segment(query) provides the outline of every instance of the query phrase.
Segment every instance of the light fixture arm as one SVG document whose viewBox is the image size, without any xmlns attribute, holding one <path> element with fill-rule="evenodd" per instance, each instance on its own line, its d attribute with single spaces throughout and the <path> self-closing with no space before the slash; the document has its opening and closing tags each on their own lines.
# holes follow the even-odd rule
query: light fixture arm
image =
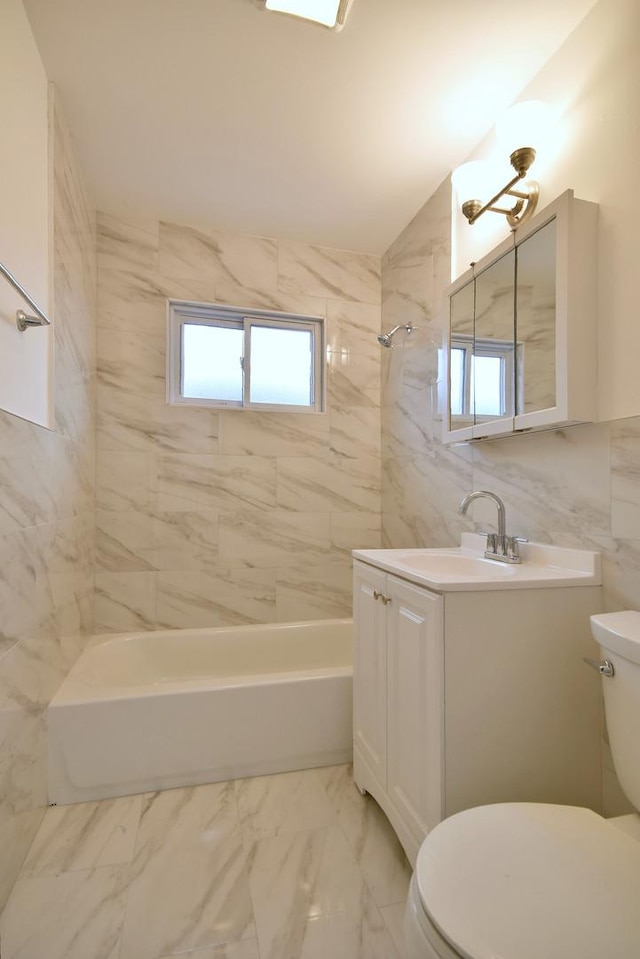
<svg viewBox="0 0 640 959">
<path fill-rule="evenodd" d="M 510 160 L 512 165 L 517 171 L 514 177 L 483 206 L 478 200 L 468 200 L 462 204 L 462 211 L 471 226 L 484 213 L 488 211 L 505 215 L 512 231 L 531 217 L 536 208 L 539 192 L 537 183 L 531 181 L 525 185 L 523 190 L 513 189 L 526 175 L 535 158 L 535 151 L 531 148 L 522 148 L 511 154 Z M 516 202 L 512 208 L 504 209 L 495 205 L 503 196 L 512 196 L 516 198 Z"/>
</svg>

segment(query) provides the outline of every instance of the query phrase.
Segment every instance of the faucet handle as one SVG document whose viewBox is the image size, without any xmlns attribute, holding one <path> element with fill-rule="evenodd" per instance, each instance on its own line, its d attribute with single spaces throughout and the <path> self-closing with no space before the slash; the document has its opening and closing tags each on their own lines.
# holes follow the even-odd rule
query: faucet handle
<svg viewBox="0 0 640 959">
<path fill-rule="evenodd" d="M 482 530 L 478 531 L 478 535 L 484 535 L 487 537 L 486 548 L 486 552 L 489 553 L 496 554 L 497 550 L 497 535 L 495 532 L 491 532 Z"/>
<path fill-rule="evenodd" d="M 512 560 L 520 560 L 519 548 L 519 544 L 529 542 L 527 538 L 515 536 L 508 536 L 506 539 L 506 550 L 507 554 Z"/>
</svg>

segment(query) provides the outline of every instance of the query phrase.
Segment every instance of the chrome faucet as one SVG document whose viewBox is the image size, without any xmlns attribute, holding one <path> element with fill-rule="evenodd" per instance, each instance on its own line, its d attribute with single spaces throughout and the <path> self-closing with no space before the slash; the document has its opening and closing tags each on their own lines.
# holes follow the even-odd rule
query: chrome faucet
<svg viewBox="0 0 640 959">
<path fill-rule="evenodd" d="M 486 558 L 513 564 L 522 562 L 519 553 L 519 543 L 528 541 L 520 537 L 506 535 L 506 510 L 503 502 L 495 493 L 482 490 L 468 493 L 464 498 L 459 507 L 459 514 L 465 515 L 471 503 L 478 498 L 488 498 L 496 504 L 498 512 L 498 533 L 486 533 L 487 537 L 486 549 L 484 554 Z"/>
</svg>

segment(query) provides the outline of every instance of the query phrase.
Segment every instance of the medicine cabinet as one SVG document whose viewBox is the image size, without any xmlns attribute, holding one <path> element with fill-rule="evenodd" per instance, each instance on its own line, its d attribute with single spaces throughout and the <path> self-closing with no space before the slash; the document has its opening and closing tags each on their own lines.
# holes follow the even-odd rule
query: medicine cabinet
<svg viewBox="0 0 640 959">
<path fill-rule="evenodd" d="M 443 441 L 451 443 L 596 420 L 597 320 L 596 256 L 597 252 L 597 204 L 575 199 L 571 190 L 566 192 L 459 278 L 448 290 L 449 309 L 444 352 Z"/>
</svg>

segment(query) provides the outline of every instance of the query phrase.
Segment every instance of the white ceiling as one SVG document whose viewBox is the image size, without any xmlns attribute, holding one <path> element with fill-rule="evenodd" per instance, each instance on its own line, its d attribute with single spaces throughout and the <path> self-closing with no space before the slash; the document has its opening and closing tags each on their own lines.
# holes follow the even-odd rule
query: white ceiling
<svg viewBox="0 0 640 959">
<path fill-rule="evenodd" d="M 483 0 L 354 0 L 345 29 L 338 33 L 265 10 L 260 0 L 23 0 L 49 76 L 58 87 L 88 184 L 100 210 L 139 215 L 379 254 L 385 250 L 451 168 L 459 164 L 588 11 L 596 0 Z"/>
</svg>

